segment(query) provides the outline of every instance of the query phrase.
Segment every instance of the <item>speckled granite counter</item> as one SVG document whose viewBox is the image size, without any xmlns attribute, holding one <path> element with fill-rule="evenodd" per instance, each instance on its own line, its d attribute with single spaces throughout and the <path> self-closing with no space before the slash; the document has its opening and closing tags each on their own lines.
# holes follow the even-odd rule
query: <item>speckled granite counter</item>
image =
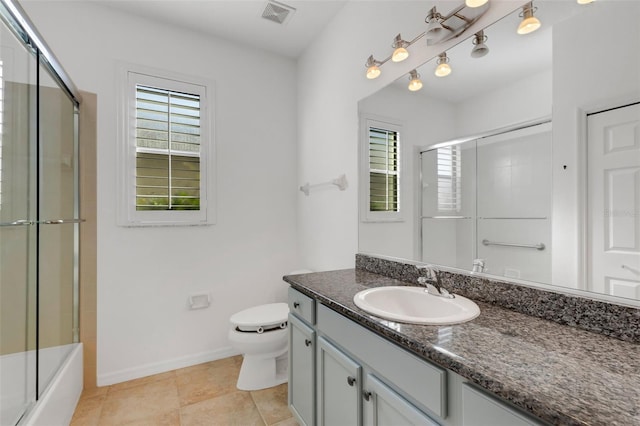
<svg viewBox="0 0 640 426">
<path fill-rule="evenodd" d="M 481 315 L 471 322 L 452 326 L 429 326 L 393 323 L 372 316 L 356 307 L 352 300 L 355 293 L 366 288 L 393 285 L 408 285 L 401 281 L 361 270 L 351 269 L 283 277 L 291 286 L 365 327 L 423 358 L 454 372 L 549 423 L 564 425 L 640 425 L 640 345 L 612 338 L 526 315 L 478 301 Z"/>
</svg>

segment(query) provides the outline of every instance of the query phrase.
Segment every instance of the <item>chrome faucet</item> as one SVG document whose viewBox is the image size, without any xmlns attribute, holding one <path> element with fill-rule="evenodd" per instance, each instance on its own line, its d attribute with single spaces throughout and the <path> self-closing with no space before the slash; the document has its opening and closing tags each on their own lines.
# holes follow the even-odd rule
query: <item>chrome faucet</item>
<svg viewBox="0 0 640 426">
<path fill-rule="evenodd" d="M 472 272 L 485 272 L 486 270 L 485 260 L 477 258 L 473 260 L 472 267 Z"/>
<path fill-rule="evenodd" d="M 433 295 L 447 298 L 451 299 L 455 297 L 455 296 L 449 293 L 446 289 L 442 287 L 442 284 L 440 275 L 440 271 L 432 265 L 416 265 L 417 270 L 419 275 L 417 280 L 419 284 L 425 286 L 428 292 Z M 427 284 L 430 284 L 436 289 L 437 293 L 432 292 Z"/>
</svg>

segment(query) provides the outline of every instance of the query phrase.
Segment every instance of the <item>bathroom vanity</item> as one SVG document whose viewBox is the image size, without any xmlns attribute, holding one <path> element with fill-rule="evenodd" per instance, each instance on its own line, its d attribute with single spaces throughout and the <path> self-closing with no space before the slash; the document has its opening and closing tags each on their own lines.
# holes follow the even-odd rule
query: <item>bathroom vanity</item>
<svg viewBox="0 0 640 426">
<path fill-rule="evenodd" d="M 382 286 L 415 284 L 359 269 L 285 276 L 289 285 L 290 372 L 289 381 L 289 406 L 299 422 L 306 425 L 396 425 L 401 424 L 450 425 L 537 425 L 640 424 L 640 348 L 637 342 L 628 342 L 538 318 L 477 300 L 481 313 L 478 318 L 464 324 L 439 326 L 417 325 L 392 322 L 369 315 L 353 304 L 353 296 L 363 289 Z"/>
</svg>

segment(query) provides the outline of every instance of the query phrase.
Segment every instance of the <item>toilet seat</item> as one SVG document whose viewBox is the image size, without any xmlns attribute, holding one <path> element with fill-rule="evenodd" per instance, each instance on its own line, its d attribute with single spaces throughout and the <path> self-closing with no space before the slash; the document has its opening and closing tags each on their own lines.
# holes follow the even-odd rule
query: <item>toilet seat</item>
<svg viewBox="0 0 640 426">
<path fill-rule="evenodd" d="M 242 332 L 262 333 L 268 331 L 287 328 L 287 322 L 289 311 L 288 303 L 273 303 L 252 307 L 236 313 L 230 317 L 230 321 L 236 330 Z"/>
</svg>

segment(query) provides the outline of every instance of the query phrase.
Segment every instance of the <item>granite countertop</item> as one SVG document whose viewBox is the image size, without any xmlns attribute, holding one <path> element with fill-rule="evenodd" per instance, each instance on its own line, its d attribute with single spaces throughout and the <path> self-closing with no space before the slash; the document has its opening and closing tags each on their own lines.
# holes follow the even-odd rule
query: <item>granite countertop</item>
<svg viewBox="0 0 640 426">
<path fill-rule="evenodd" d="M 408 284 L 395 279 L 357 269 L 344 270 L 287 276 L 283 279 L 296 289 L 365 327 L 423 358 L 454 372 L 549 423 L 563 425 L 640 425 L 640 345 L 526 315 L 486 303 L 476 302 L 481 310 L 480 316 L 472 321 L 458 325 L 438 326 L 403 324 L 388 321 L 372 316 L 355 306 L 352 298 L 358 291 L 372 287 Z"/>
</svg>

